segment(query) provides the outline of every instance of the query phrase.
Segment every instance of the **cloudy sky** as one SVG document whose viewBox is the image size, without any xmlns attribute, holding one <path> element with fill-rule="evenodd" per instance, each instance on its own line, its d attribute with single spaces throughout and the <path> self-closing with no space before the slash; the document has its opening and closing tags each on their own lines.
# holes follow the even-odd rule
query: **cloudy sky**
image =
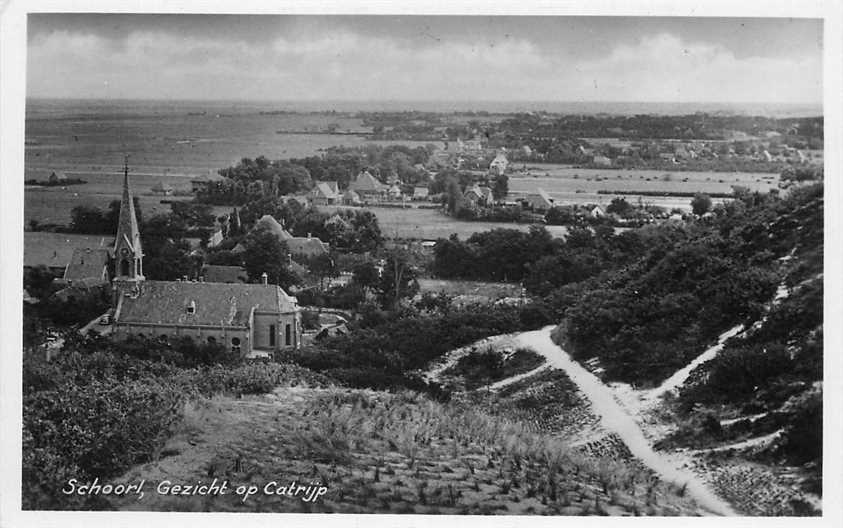
<svg viewBox="0 0 843 528">
<path fill-rule="evenodd" d="M 132 15 L 39 14 L 28 17 L 27 93 L 31 97 L 273 100 L 545 101 L 714 102 L 772 102 L 819 103 L 822 99 L 822 21 L 801 19 L 762 19 L 587 17 L 322 16 Z"/>
</svg>

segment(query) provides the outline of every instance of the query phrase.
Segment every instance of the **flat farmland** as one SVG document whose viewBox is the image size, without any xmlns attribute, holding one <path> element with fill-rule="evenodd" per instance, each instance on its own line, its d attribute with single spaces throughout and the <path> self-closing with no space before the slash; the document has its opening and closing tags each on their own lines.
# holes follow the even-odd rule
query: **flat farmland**
<svg viewBox="0 0 843 528">
<path fill-rule="evenodd" d="M 634 169 L 585 169 L 562 165 L 545 165 L 529 164 L 526 173 L 519 173 L 509 177 L 510 197 L 514 199 L 542 188 L 560 204 L 578 204 L 591 203 L 608 204 L 615 195 L 598 193 L 598 191 L 648 192 L 731 193 L 734 185 L 746 187 L 754 191 L 766 192 L 778 186 L 779 174 L 765 173 L 673 171 Z M 690 197 L 653 196 L 632 194 L 624 196 L 630 201 L 637 200 L 640 195 L 642 202 L 671 208 L 676 207 L 690 209 Z"/>
<path fill-rule="evenodd" d="M 431 239 L 446 238 L 455 233 L 462 239 L 469 238 L 472 234 L 497 228 L 515 229 L 525 231 L 529 230 L 530 224 L 522 224 L 498 222 L 473 222 L 456 220 L 434 209 L 398 208 L 363 208 L 376 214 L 383 235 L 388 238 L 423 239 Z M 564 237 L 567 233 L 567 229 L 563 226 L 545 226 L 554 237 Z M 350 208 L 341 206 L 319 206 L 320 210 L 331 211 Z"/>
<path fill-rule="evenodd" d="M 87 184 L 49 187 L 27 186 L 24 191 L 24 220 L 26 224 L 33 219 L 43 223 L 69 224 L 72 208 L 82 205 L 106 209 L 111 201 L 120 199 L 122 195 L 122 173 L 114 171 L 107 172 L 67 171 L 68 178 L 77 178 L 85 180 Z M 146 217 L 161 213 L 169 212 L 170 208 L 168 204 L 161 204 L 160 200 L 190 200 L 192 196 L 161 196 L 151 194 L 151 188 L 159 182 L 167 183 L 173 187 L 174 191 L 186 191 L 190 189 L 189 178 L 181 175 L 163 175 L 144 173 L 130 173 L 133 193 L 139 198 L 142 214 Z M 47 179 L 39 174 L 36 179 Z"/>
</svg>

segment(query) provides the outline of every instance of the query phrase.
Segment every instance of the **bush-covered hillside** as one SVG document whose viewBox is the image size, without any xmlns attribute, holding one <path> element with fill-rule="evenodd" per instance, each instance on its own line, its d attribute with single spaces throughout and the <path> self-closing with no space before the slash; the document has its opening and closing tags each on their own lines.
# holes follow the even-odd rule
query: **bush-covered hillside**
<svg viewBox="0 0 843 528">
<path fill-rule="evenodd" d="M 795 190 L 782 200 L 773 195 L 745 195 L 715 208 L 715 217 L 682 226 L 663 225 L 654 228 L 663 236 L 649 236 L 647 251 L 641 257 L 586 281 L 567 285 L 550 293 L 548 299 L 557 306 L 562 305 L 564 331 L 557 334 L 569 352 L 579 359 L 599 358 L 607 379 L 647 384 L 661 381 L 702 351 L 722 332 L 734 325 L 759 320 L 780 283 L 802 280 L 822 261 L 822 229 L 823 205 L 822 184 Z M 782 262 L 793 260 L 786 270 Z"/>
</svg>

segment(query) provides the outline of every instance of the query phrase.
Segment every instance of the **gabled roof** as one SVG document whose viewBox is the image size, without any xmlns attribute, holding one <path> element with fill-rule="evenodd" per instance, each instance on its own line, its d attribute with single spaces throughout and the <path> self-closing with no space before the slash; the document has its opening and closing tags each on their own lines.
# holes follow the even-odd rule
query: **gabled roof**
<svg viewBox="0 0 843 528">
<path fill-rule="evenodd" d="M 332 199 L 337 199 L 340 195 L 336 181 L 317 181 L 315 186 L 312 192 L 314 196 Z"/>
<path fill-rule="evenodd" d="M 49 268 L 65 268 L 71 260 L 74 251 L 79 248 L 87 248 L 108 249 L 114 246 L 114 238 L 109 236 L 69 234 L 61 233 L 24 231 L 24 267 L 35 267 L 43 265 Z"/>
<path fill-rule="evenodd" d="M 291 254 L 296 255 L 302 255 L 309 257 L 325 254 L 329 252 L 329 244 L 322 242 L 319 238 L 313 237 L 294 237 L 286 241 L 287 246 Z"/>
<path fill-rule="evenodd" d="M 385 191 L 388 187 L 375 178 L 372 174 L 367 171 L 360 172 L 356 179 L 349 184 L 349 189 L 358 192 L 378 192 Z"/>
<path fill-rule="evenodd" d="M 280 240 L 285 241 L 293 238 L 291 234 L 285 230 L 283 226 L 273 217 L 270 215 L 263 215 L 256 223 L 253 229 L 254 230 L 264 229 L 276 235 Z"/>
<path fill-rule="evenodd" d="M 109 255 L 109 250 L 104 248 L 76 248 L 73 252 L 64 274 L 63 278 L 67 280 L 78 281 L 82 279 L 86 279 L 107 280 L 106 266 L 108 265 Z"/>
<path fill-rule="evenodd" d="M 119 296 L 115 320 L 119 323 L 148 323 L 170 325 L 199 325 L 244 327 L 248 325 L 252 309 L 278 313 L 288 313 L 297 310 L 296 301 L 276 285 L 252 284 L 236 284 L 164 281 L 143 281 L 137 284 L 137 294 L 130 293 Z M 196 306 L 193 314 L 188 313 L 187 308 L 192 302 Z"/>
</svg>

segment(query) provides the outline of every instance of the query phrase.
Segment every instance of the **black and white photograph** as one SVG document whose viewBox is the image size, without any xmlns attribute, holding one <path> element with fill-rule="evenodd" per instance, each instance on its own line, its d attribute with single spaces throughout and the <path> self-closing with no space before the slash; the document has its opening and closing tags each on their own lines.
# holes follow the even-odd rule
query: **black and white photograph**
<svg viewBox="0 0 843 528">
<path fill-rule="evenodd" d="M 835 315 L 840 255 L 824 248 L 839 241 L 839 181 L 828 179 L 832 207 L 825 209 L 825 171 L 841 171 L 840 5 L 834 2 L 752 2 L 731 12 L 724 2 L 605 4 L 599 13 L 589 8 L 464 4 L 450 12 L 419 6 L 184 2 L 157 6 L 11 1 L 2 13 L 3 379 L 2 526 L 92 526 L 150 513 L 149 523 L 178 524 L 217 518 L 187 514 L 267 514 L 242 521 L 403 525 L 555 521 L 575 524 L 582 517 L 706 517 L 840 518 L 840 361 L 824 340 L 824 317 Z"/>
</svg>

